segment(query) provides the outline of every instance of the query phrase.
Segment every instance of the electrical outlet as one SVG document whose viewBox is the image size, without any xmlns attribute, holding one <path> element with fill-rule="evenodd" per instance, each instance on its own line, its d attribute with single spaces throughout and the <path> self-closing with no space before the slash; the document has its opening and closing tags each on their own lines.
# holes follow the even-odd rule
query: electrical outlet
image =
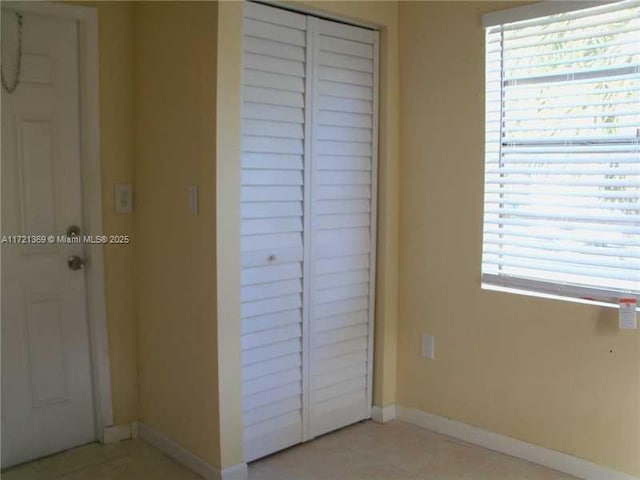
<svg viewBox="0 0 640 480">
<path fill-rule="evenodd" d="M 421 351 L 421 356 L 425 358 L 433 359 L 435 356 L 435 337 L 430 335 L 422 334 Z"/>
</svg>

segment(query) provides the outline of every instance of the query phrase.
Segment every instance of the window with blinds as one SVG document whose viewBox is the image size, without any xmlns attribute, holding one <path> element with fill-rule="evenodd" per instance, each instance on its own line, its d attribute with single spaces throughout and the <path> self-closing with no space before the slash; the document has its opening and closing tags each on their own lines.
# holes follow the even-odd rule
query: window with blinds
<svg viewBox="0 0 640 480">
<path fill-rule="evenodd" d="M 536 5 L 485 16 L 486 36 L 486 131 L 484 229 L 482 268 L 482 284 L 615 303 L 619 298 L 640 296 L 640 1 L 623 1 L 597 5 L 580 2 L 557 2 L 556 7 Z"/>
</svg>

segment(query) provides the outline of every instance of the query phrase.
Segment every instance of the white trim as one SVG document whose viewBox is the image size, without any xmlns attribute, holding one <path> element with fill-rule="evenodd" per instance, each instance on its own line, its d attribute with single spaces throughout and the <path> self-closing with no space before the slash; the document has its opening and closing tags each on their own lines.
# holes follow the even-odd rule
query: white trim
<svg viewBox="0 0 640 480">
<path fill-rule="evenodd" d="M 411 408 L 398 407 L 398 418 L 406 422 L 480 446 L 572 475 L 585 480 L 640 480 L 634 476 L 579 458 L 492 432 L 457 421 Z"/>
<path fill-rule="evenodd" d="M 227 468 L 221 471 L 200 457 L 182 447 L 168 437 L 142 422 L 137 422 L 137 430 L 140 437 L 172 458 L 179 463 L 199 475 L 208 480 L 246 480 L 248 477 L 248 468 L 246 463 L 235 465 Z"/>
<path fill-rule="evenodd" d="M 78 20 L 79 30 L 81 65 L 81 105 L 83 152 L 83 187 L 84 229 L 86 233 L 95 237 L 103 233 L 100 166 L 99 120 L 98 23 L 97 10 L 86 7 L 84 18 Z M 90 244 L 85 251 L 87 262 L 87 289 L 88 311 L 93 362 L 96 405 L 99 427 L 113 426 L 113 416 L 109 348 L 106 312 L 104 258 L 104 246 L 100 244 Z"/>
<path fill-rule="evenodd" d="M 554 298 L 572 298 L 576 300 L 586 300 L 601 306 L 611 306 L 618 307 L 619 298 L 638 297 L 638 292 L 634 292 L 627 290 L 608 290 L 590 287 L 559 283 L 555 283 L 551 281 L 537 280 L 512 276 L 486 273 L 482 273 L 481 278 L 483 288 L 487 288 L 492 287 L 496 288 L 522 290 L 523 291 L 536 293 Z"/>
<path fill-rule="evenodd" d="M 373 392 L 373 379 L 374 373 L 373 369 L 375 342 L 375 316 L 377 278 L 376 274 L 377 266 L 377 242 L 378 230 L 377 226 L 378 210 L 378 175 L 379 109 L 380 100 L 379 91 L 379 72 L 380 64 L 379 41 L 379 32 L 374 30 L 373 57 L 373 100 L 371 169 L 371 202 L 370 225 L 371 238 L 370 242 L 369 289 L 368 354 L 366 398 L 366 417 L 372 416 Z"/>
<path fill-rule="evenodd" d="M 351 18 L 345 15 L 333 14 L 321 8 L 313 8 L 306 5 L 299 5 L 298 2 L 294 2 L 285 0 L 260 0 L 257 2 L 263 4 L 304 15 L 309 15 L 321 19 L 340 23 L 361 28 L 365 28 L 371 30 L 376 30 L 381 26 L 378 24 L 357 18 Z"/>
<path fill-rule="evenodd" d="M 58 3 L 42 2 L 2 2 L 2 7 L 37 14 L 75 20 L 78 25 L 80 104 L 82 190 L 84 234 L 96 236 L 102 234 L 102 208 L 101 195 L 99 126 L 98 25 L 98 16 L 96 8 Z M 91 351 L 95 411 L 96 419 L 96 436 L 100 441 L 104 441 L 104 429 L 113 425 L 113 417 L 109 352 L 105 300 L 104 256 L 102 244 L 85 245 L 87 294 L 87 310 Z"/>
<path fill-rule="evenodd" d="M 103 433 L 102 438 L 104 444 L 108 444 L 117 443 L 121 441 L 126 440 L 133 438 L 133 424 L 122 424 L 120 425 L 111 426 L 103 428 Z"/>
<path fill-rule="evenodd" d="M 246 463 L 242 463 L 223 469 L 221 473 L 221 480 L 248 480 L 248 466 Z"/>
<path fill-rule="evenodd" d="M 386 423 L 395 419 L 396 417 L 396 405 L 394 404 L 381 407 L 377 406 L 373 406 L 371 412 L 371 416 L 372 420 L 378 423 Z"/>
<path fill-rule="evenodd" d="M 510 287 L 492 284 L 483 282 L 480 287 L 484 290 L 521 295 L 547 299 L 565 301 L 587 305 L 591 305 L 596 306 L 614 309 L 619 309 L 619 303 L 611 303 L 585 298 L 572 297 L 567 295 L 546 293 L 530 289 L 515 287 Z M 618 298 L 637 298 L 638 294 L 627 294 L 626 296 L 623 295 Z M 635 310 L 640 311 L 640 306 Z"/>
<path fill-rule="evenodd" d="M 311 258 L 313 235 L 304 234 L 306 232 L 312 232 L 312 219 L 316 218 L 312 193 L 314 188 L 313 161 L 314 134 L 316 130 L 312 128 L 315 98 L 314 77 L 314 39 L 317 29 L 317 18 L 307 15 L 305 17 L 306 25 L 305 80 L 305 92 L 304 103 L 305 107 L 304 128 L 303 183 L 303 270 L 302 284 L 303 288 L 303 300 L 311 297 L 311 293 L 315 287 L 313 262 Z M 312 331 L 310 323 L 314 306 L 308 301 L 303 301 L 302 306 L 302 392 L 303 412 L 311 412 L 312 398 L 312 391 L 310 382 L 311 376 L 312 355 L 311 340 Z M 311 415 L 303 413 L 302 418 L 302 442 L 307 441 L 313 438 L 311 432 Z"/>
<path fill-rule="evenodd" d="M 484 27 L 490 27 L 509 23 L 522 21 L 584 9 L 591 8 L 616 2 L 617 0 L 577 0 L 573 1 L 547 1 L 484 14 L 482 18 Z"/>
</svg>

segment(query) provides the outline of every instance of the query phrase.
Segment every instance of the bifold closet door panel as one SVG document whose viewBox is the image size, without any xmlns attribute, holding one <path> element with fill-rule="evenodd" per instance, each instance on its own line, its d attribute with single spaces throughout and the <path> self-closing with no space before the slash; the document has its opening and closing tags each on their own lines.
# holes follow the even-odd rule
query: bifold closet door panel
<svg viewBox="0 0 640 480">
<path fill-rule="evenodd" d="M 377 36 L 376 32 L 249 2 L 244 4 L 242 112 L 242 170 L 241 223 L 244 456 L 247 462 L 371 416 L 371 399 L 375 263 L 376 211 Z"/>
<path fill-rule="evenodd" d="M 306 16 L 248 2 L 244 5 L 242 112 L 241 259 L 244 449 L 245 460 L 250 461 L 302 441 L 303 398 L 302 359 L 303 219 L 303 165 L 305 120 L 306 42 Z"/>
<path fill-rule="evenodd" d="M 312 115 L 311 208 L 310 331 L 309 426 L 312 437 L 370 417 L 372 368 L 374 287 L 375 273 L 376 206 L 377 34 L 370 30 L 314 18 L 308 22 L 308 37 L 311 44 L 309 62 L 312 66 Z"/>
</svg>

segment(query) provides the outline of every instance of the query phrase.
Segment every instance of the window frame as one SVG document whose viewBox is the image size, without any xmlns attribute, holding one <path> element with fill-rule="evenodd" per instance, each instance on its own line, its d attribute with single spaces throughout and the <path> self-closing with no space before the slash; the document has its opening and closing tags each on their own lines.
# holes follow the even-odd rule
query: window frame
<svg viewBox="0 0 640 480">
<path fill-rule="evenodd" d="M 621 298 L 640 298 L 640 282 L 637 290 L 629 290 L 614 288 L 581 286 L 574 283 L 521 277 L 514 275 L 503 275 L 485 272 L 486 213 L 487 185 L 485 177 L 483 228 L 483 258 L 481 264 L 481 283 L 483 289 L 494 290 L 580 302 L 608 306 L 617 306 Z M 504 32 L 504 26 L 512 23 L 542 18 L 562 13 L 579 12 L 586 9 L 608 5 L 616 6 L 622 2 L 595 1 L 553 2 L 549 1 L 490 13 L 483 16 L 483 23 L 488 35 L 491 30 L 499 27 Z M 498 163 L 502 166 L 502 149 L 506 142 L 502 139 L 504 117 L 503 112 L 503 97 L 505 89 L 504 66 L 501 63 L 500 96 L 500 138 L 495 143 L 499 144 Z M 587 139 L 575 141 L 575 145 L 603 146 L 625 144 L 637 145 L 640 140 L 634 142 L 627 139 L 622 140 L 608 139 Z M 518 80 L 518 85 L 528 81 L 532 84 L 539 80 L 546 83 L 567 81 L 567 72 L 556 75 L 537 75 Z M 582 76 L 586 79 L 610 78 L 606 76 L 607 71 L 601 72 L 585 72 Z M 543 146 L 539 141 L 529 141 L 523 140 L 521 144 L 531 146 Z M 567 140 L 559 140 L 555 142 L 549 142 L 543 145 L 566 145 Z M 635 74 L 640 68 L 632 65 L 625 69 Z M 623 75 L 625 68 L 612 68 L 611 71 L 620 70 L 619 75 Z M 485 169 L 487 164 L 489 154 L 485 153 Z M 489 144 L 489 140 L 485 136 L 485 149 Z M 485 109 L 489 104 L 489 99 L 485 98 Z M 488 62 L 488 52 L 485 52 L 485 62 Z M 635 137 L 629 137 L 635 140 L 640 138 L 640 134 Z M 485 119 L 485 130 L 489 120 Z"/>
</svg>

